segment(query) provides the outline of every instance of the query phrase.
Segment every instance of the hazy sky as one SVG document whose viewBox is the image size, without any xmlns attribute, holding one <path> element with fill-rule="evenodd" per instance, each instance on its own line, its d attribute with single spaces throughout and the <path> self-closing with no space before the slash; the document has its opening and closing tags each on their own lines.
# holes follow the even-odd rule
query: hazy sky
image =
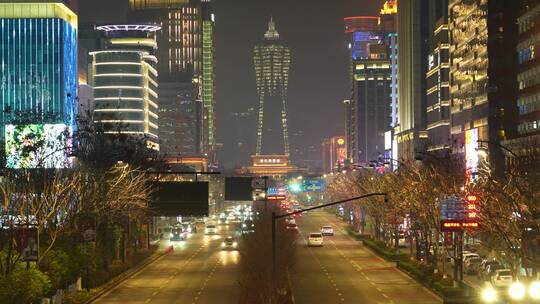
<svg viewBox="0 0 540 304">
<path fill-rule="evenodd" d="M 344 133 L 344 113 L 341 102 L 351 96 L 348 77 L 347 42 L 343 30 L 343 17 L 359 15 L 377 15 L 379 9 L 384 1 L 380 0 L 213 0 L 216 19 L 216 71 L 217 133 L 218 141 L 223 144 L 223 150 L 219 153 L 221 162 L 228 166 L 236 165 L 240 160 L 245 158 L 244 164 L 248 163 L 248 153 L 240 154 L 236 140 L 232 113 L 245 111 L 249 108 L 258 106 L 252 58 L 253 46 L 259 42 L 266 30 L 269 17 L 273 16 L 281 38 L 291 47 L 292 57 L 288 104 L 289 131 L 291 140 L 291 150 L 299 150 L 308 158 L 320 158 L 320 145 L 323 138 Z M 111 22 L 124 20 L 128 0 L 80 0 L 81 21 Z M 253 138 L 247 138 L 248 151 L 254 146 L 256 139 L 253 131 Z M 244 126 L 248 131 L 256 128 L 256 124 Z M 308 153 L 310 145 L 316 149 Z M 294 136 L 301 131 L 304 135 Z"/>
</svg>

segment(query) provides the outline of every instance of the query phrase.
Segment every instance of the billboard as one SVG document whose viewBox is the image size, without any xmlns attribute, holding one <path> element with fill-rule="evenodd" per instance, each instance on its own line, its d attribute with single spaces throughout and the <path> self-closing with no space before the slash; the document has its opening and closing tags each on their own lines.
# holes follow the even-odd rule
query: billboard
<svg viewBox="0 0 540 304">
<path fill-rule="evenodd" d="M 72 128 L 64 124 L 39 124 L 17 125 L 9 124 L 5 126 L 5 142 L 6 164 L 8 168 L 18 169 L 23 168 L 67 168 L 71 166 L 71 162 L 68 156 L 70 151 L 72 134 Z"/>
<path fill-rule="evenodd" d="M 164 181 L 162 182 L 154 182 L 153 187 L 155 191 L 152 198 L 150 205 L 156 215 L 163 216 L 208 216 L 209 212 L 209 186 L 208 182 L 172 182 Z"/>
<path fill-rule="evenodd" d="M 465 153 L 466 167 L 467 183 L 473 183 L 478 169 L 479 158 L 478 149 L 478 128 L 473 128 L 475 129 L 470 129 L 465 131 Z"/>
<path fill-rule="evenodd" d="M 253 189 L 258 187 L 253 187 L 252 183 L 253 177 L 225 177 L 225 201 L 253 201 Z"/>
</svg>

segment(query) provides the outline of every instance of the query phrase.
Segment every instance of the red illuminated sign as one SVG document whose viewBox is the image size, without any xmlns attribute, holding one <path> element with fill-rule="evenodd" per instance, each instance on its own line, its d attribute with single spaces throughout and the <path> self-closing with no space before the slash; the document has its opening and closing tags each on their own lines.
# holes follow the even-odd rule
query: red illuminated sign
<svg viewBox="0 0 540 304">
<path fill-rule="evenodd" d="M 441 231 L 446 232 L 454 231 L 458 231 L 464 229 L 474 229 L 479 228 L 479 223 L 476 221 L 471 221 L 449 220 L 442 220 L 440 224 L 441 224 Z"/>
<path fill-rule="evenodd" d="M 271 196 L 267 196 L 267 200 L 276 200 L 280 201 L 282 200 L 286 200 L 286 196 L 284 195 L 269 195 Z"/>
<path fill-rule="evenodd" d="M 478 198 L 477 197 L 477 196 L 473 194 L 469 194 L 468 196 L 467 194 L 466 200 L 469 202 L 476 202 Z"/>
</svg>

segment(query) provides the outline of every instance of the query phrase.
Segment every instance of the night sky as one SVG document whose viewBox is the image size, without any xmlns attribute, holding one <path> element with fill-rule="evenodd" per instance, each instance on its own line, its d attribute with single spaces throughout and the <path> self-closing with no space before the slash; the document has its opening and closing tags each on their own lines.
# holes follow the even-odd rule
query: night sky
<svg viewBox="0 0 540 304">
<path fill-rule="evenodd" d="M 323 138 L 344 133 L 344 113 L 341 101 L 350 97 L 350 92 L 348 76 L 347 43 L 343 30 L 343 17 L 358 15 L 377 15 L 384 0 L 214 0 L 214 10 L 216 17 L 216 75 L 217 129 L 218 141 L 223 144 L 223 148 L 219 153 L 220 162 L 227 167 L 247 164 L 249 160 L 248 155 L 254 153 L 256 118 L 245 120 L 252 121 L 252 125 L 244 125 L 240 136 L 232 113 L 245 112 L 250 108 L 256 109 L 258 105 L 252 59 L 253 46 L 261 40 L 266 29 L 269 17 L 273 16 L 282 39 L 291 47 L 292 57 L 288 104 L 289 134 L 293 158 L 310 159 L 318 160 L 321 156 L 320 147 Z M 110 22 L 124 21 L 128 6 L 128 0 L 81 0 L 80 9 L 81 21 Z M 238 147 L 238 139 L 245 141 L 242 149 Z"/>
</svg>

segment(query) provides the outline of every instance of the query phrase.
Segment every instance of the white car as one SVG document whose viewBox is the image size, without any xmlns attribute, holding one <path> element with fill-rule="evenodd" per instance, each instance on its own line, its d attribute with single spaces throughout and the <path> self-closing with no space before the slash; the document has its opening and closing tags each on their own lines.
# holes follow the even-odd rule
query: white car
<svg viewBox="0 0 540 304">
<path fill-rule="evenodd" d="M 333 236 L 334 234 L 334 230 L 332 226 L 323 226 L 321 229 L 321 234 L 324 236 Z"/>
<path fill-rule="evenodd" d="M 491 278 L 491 282 L 493 286 L 497 288 L 502 287 L 507 287 L 511 285 L 512 283 L 512 274 L 510 269 L 498 269 Z"/>
<path fill-rule="evenodd" d="M 217 227 L 214 225 L 207 225 L 205 229 L 205 234 L 209 235 L 214 234 L 218 233 L 217 232 Z"/>
<path fill-rule="evenodd" d="M 320 233 L 311 233 L 308 238 L 308 246 L 323 246 L 323 235 Z"/>
</svg>

